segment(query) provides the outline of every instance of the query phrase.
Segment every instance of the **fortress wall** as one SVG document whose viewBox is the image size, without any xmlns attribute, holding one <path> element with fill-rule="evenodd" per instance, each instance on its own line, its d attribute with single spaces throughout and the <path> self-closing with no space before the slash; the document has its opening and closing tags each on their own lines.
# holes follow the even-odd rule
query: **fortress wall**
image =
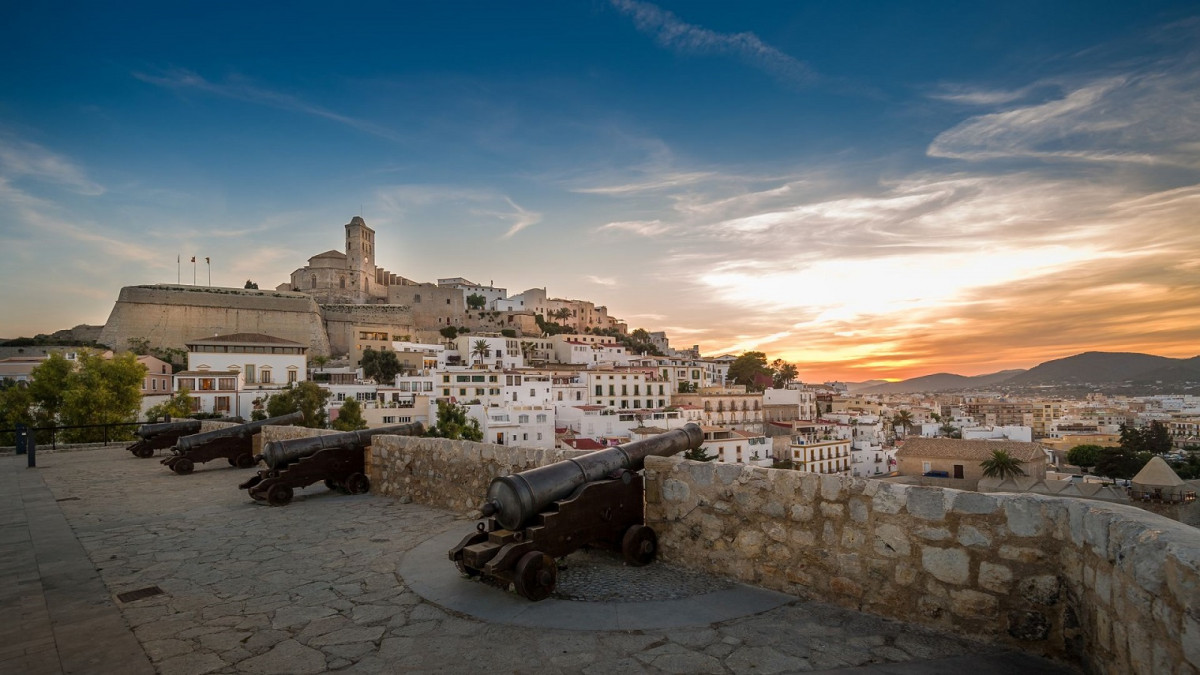
<svg viewBox="0 0 1200 675">
<path fill-rule="evenodd" d="M 321 306 L 330 346 L 331 354 L 349 354 L 356 344 L 357 338 L 355 334 L 356 327 L 378 327 L 394 334 L 413 334 L 416 330 L 411 308 L 405 305 L 376 305 L 330 304 Z"/>
<path fill-rule="evenodd" d="M 647 521 L 658 531 L 661 556 L 672 563 L 736 578 L 745 582 L 898 619 L 919 622 L 1009 644 L 1028 651 L 1077 662 L 1096 673 L 1183 673 L 1200 671 L 1200 531 L 1130 506 L 1039 495 L 988 494 L 746 466 L 652 457 L 646 461 Z"/>
<path fill-rule="evenodd" d="M 313 299 L 301 293 L 185 286 L 156 285 L 124 287 L 101 333 L 100 342 L 118 350 L 127 348 L 129 338 L 146 338 L 151 346 L 184 348 L 186 340 L 241 332 L 261 333 L 295 341 L 309 347 L 309 356 L 329 354 L 329 343 L 321 320 L 320 309 Z"/>
</svg>

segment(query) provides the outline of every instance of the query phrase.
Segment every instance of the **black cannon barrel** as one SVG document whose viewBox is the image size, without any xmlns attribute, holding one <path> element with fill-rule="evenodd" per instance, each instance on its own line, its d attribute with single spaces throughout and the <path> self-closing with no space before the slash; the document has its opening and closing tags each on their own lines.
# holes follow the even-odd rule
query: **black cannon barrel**
<svg viewBox="0 0 1200 675">
<path fill-rule="evenodd" d="M 483 510 L 485 516 L 493 515 L 504 528 L 514 530 L 553 502 L 570 496 L 579 486 L 611 475 L 618 470 L 640 471 L 647 456 L 670 456 L 682 451 L 696 449 L 704 442 L 703 433 L 698 424 L 690 423 L 682 428 L 637 441 L 590 453 L 519 473 L 492 479 Z"/>
<path fill-rule="evenodd" d="M 182 453 L 201 446 L 214 440 L 242 436 L 250 436 L 260 433 L 263 427 L 273 425 L 289 425 L 303 422 L 305 418 L 303 412 L 298 411 L 289 414 L 218 429 L 182 437 L 177 442 L 175 447 Z"/>
<path fill-rule="evenodd" d="M 137 428 L 136 435 L 144 439 L 149 439 L 156 436 L 169 433 L 180 433 L 193 434 L 199 431 L 201 424 L 201 420 L 189 419 L 161 423 L 143 424 Z"/>
<path fill-rule="evenodd" d="M 356 446 L 363 447 L 370 444 L 372 437 L 378 435 L 393 435 L 416 436 L 424 434 L 424 426 L 419 421 L 413 423 L 356 431 L 271 442 L 264 445 L 263 452 L 256 459 L 264 462 L 272 469 L 279 469 L 324 449 L 331 448 L 348 448 Z"/>
</svg>

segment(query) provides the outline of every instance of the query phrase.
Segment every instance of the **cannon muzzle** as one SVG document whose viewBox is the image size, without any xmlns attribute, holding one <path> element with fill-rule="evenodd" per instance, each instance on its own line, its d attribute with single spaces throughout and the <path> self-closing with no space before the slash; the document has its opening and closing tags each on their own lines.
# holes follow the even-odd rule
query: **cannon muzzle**
<svg viewBox="0 0 1200 675">
<path fill-rule="evenodd" d="M 297 411 L 291 414 L 251 422 L 182 437 L 177 442 L 175 446 L 178 452 L 182 453 L 202 446 L 213 441 L 226 438 L 247 437 L 259 434 L 263 427 L 273 425 L 289 425 L 301 423 L 305 420 L 303 412 Z"/>
<path fill-rule="evenodd" d="M 418 436 L 424 434 L 424 427 L 419 421 L 413 423 L 356 431 L 271 442 L 264 445 L 262 454 L 257 456 L 256 460 L 265 462 L 270 469 L 280 469 L 327 448 L 340 448 L 365 447 L 370 444 L 373 436 L 386 435 Z"/>
<path fill-rule="evenodd" d="M 669 456 L 687 450 L 694 450 L 704 442 L 703 433 L 698 424 L 690 423 L 682 428 L 637 441 L 590 453 L 519 473 L 493 479 L 488 489 L 487 500 L 482 508 L 484 516 L 493 516 L 506 529 L 515 530 L 551 503 L 566 498 L 582 485 L 611 476 L 621 470 L 636 472 L 643 469 L 646 456 Z"/>
</svg>

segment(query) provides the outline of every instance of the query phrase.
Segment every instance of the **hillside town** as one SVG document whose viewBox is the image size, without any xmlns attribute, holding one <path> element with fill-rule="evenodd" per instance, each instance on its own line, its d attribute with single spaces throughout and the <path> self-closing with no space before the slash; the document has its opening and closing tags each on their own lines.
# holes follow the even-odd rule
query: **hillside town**
<svg viewBox="0 0 1200 675">
<path fill-rule="evenodd" d="M 1193 394 L 1132 396 L 1092 392 L 1080 398 L 1017 395 L 987 387 L 951 393 L 866 393 L 839 382 L 805 383 L 798 378 L 803 365 L 768 360 L 764 353 L 702 355 L 698 346 L 676 349 L 665 333 L 634 329 L 591 301 L 552 298 L 538 287 L 510 296 L 505 288 L 453 276 L 430 284 L 409 280 L 375 265 L 375 232 L 358 216 L 345 225 L 345 250 L 317 254 L 273 291 L 201 287 L 148 286 L 160 299 L 128 302 L 125 288 L 107 324 L 94 335 L 104 355 L 132 351 L 145 371 L 140 390 L 139 420 L 182 414 L 218 418 L 263 419 L 288 391 L 312 387 L 320 406 L 318 425 L 351 430 L 417 422 L 436 429 L 443 414 L 462 414 L 474 441 L 527 448 L 595 450 L 643 439 L 696 422 L 704 431 L 704 445 L 693 459 L 986 491 L 1026 491 L 1116 501 L 1152 501 L 1178 520 L 1200 525 L 1193 507 L 1195 485 L 1184 485 L 1167 462 L 1189 479 L 1196 478 L 1193 455 L 1200 444 L 1200 397 Z M 0 379 L 22 387 L 51 355 L 74 363 L 86 348 L 1 346 Z M 1130 449 L 1130 433 L 1158 434 L 1153 453 L 1175 480 L 1135 491 L 1130 481 L 1146 464 L 1116 452 Z M 1088 472 L 1099 460 L 1067 456 L 1079 446 L 1111 450 L 1115 470 Z M 997 474 L 980 469 L 996 450 L 1017 461 L 1020 470 Z M 298 295 L 317 307 L 304 321 L 272 303 L 293 302 Z M 194 320 L 175 320 L 182 306 Z"/>
</svg>

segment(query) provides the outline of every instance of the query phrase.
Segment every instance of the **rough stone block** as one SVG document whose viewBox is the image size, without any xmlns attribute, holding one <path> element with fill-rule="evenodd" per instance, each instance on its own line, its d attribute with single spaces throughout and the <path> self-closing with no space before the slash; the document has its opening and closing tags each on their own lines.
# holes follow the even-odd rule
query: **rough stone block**
<svg viewBox="0 0 1200 675">
<path fill-rule="evenodd" d="M 752 560 L 761 553 L 765 539 L 762 533 L 751 530 L 742 530 L 735 539 L 734 546 L 739 555 Z"/>
<path fill-rule="evenodd" d="M 968 618 L 989 618 L 998 615 L 999 602 L 997 598 L 988 594 L 968 589 L 950 591 L 951 605 L 951 611 L 956 615 Z"/>
<path fill-rule="evenodd" d="M 970 525 L 963 525 L 959 527 L 957 540 L 961 545 L 969 547 L 976 546 L 987 548 L 991 546 L 991 539 L 979 529 Z"/>
<path fill-rule="evenodd" d="M 848 504 L 850 517 L 855 523 L 864 524 L 867 522 L 869 515 L 869 510 L 866 502 L 859 498 L 855 498 L 850 500 Z"/>
<path fill-rule="evenodd" d="M 980 563 L 978 574 L 978 585 L 984 589 L 998 593 L 1007 593 L 1013 577 L 1012 571 L 1007 567 L 986 561 Z"/>
<path fill-rule="evenodd" d="M 909 488 L 906 486 L 880 481 L 880 485 L 872 500 L 872 508 L 876 513 L 885 514 L 899 514 L 906 504 Z"/>
<path fill-rule="evenodd" d="M 888 558 L 901 557 L 906 557 L 910 554 L 911 548 L 906 532 L 897 525 L 884 523 L 879 525 L 875 528 L 873 549 L 877 554 Z"/>
<path fill-rule="evenodd" d="M 909 489 L 907 500 L 907 509 L 909 513 L 918 518 L 931 521 L 944 521 L 946 511 L 945 506 L 945 491 L 939 488 L 917 487 Z"/>
<path fill-rule="evenodd" d="M 663 481 L 661 493 L 662 499 L 668 502 L 679 503 L 688 501 L 692 492 L 686 482 L 672 478 Z"/>
<path fill-rule="evenodd" d="M 916 536 L 929 541 L 944 541 L 950 539 L 952 535 L 948 529 L 944 528 L 918 527 L 915 531 Z"/>
<path fill-rule="evenodd" d="M 793 521 L 806 522 L 812 519 L 814 514 L 813 508 L 809 505 L 805 504 L 793 504 L 790 510 L 790 516 Z"/>
<path fill-rule="evenodd" d="M 961 585 L 966 584 L 969 580 L 970 567 L 968 554 L 964 550 L 955 548 L 942 548 L 926 546 L 921 549 L 923 569 L 935 578 L 946 583 Z"/>
<path fill-rule="evenodd" d="M 713 465 L 717 462 L 684 462 L 679 467 L 680 472 L 685 474 L 688 480 L 698 486 L 708 486 L 712 484 L 714 471 Z"/>
<path fill-rule="evenodd" d="M 1015 546 L 1006 544 L 999 547 L 997 553 L 1000 558 L 1007 560 L 1028 563 L 1033 563 L 1042 561 L 1046 557 L 1046 553 L 1040 549 Z"/>
<path fill-rule="evenodd" d="M 1018 584 L 1018 591 L 1024 600 L 1037 605 L 1050 606 L 1057 604 L 1060 596 L 1060 580 L 1056 575 L 1048 574 L 1022 578 Z"/>
<path fill-rule="evenodd" d="M 998 509 L 999 499 L 993 496 L 974 492 L 959 492 L 954 495 L 953 511 L 962 514 L 983 515 L 992 514 Z"/>
<path fill-rule="evenodd" d="M 820 493 L 823 499 L 831 501 L 836 501 L 841 497 L 843 478 L 839 476 L 827 475 L 829 476 L 820 476 Z"/>
<path fill-rule="evenodd" d="M 845 507 L 841 504 L 836 503 L 822 502 L 820 505 L 820 510 L 823 516 L 827 517 L 841 520 L 844 516 Z"/>
<path fill-rule="evenodd" d="M 1045 528 L 1045 522 L 1042 512 L 1041 503 L 1037 500 L 1029 498 L 1014 498 L 1004 501 L 1004 509 L 1008 530 L 1018 537 L 1035 537 L 1041 535 Z"/>
</svg>

